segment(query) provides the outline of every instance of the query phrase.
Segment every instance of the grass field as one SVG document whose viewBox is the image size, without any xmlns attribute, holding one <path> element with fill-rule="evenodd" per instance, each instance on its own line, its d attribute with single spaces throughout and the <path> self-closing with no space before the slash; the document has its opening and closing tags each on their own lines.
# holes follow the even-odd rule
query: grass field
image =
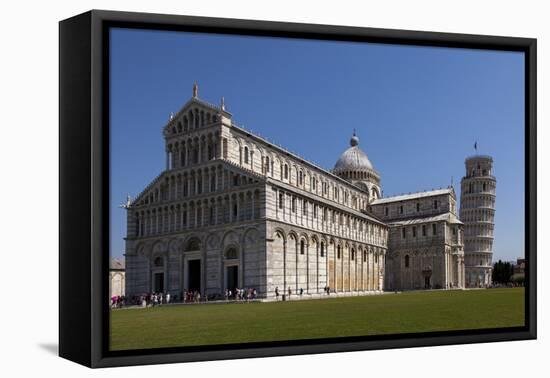
<svg viewBox="0 0 550 378">
<path fill-rule="evenodd" d="M 409 292 L 398 294 L 287 302 L 211 304 L 199 305 L 179 305 L 142 309 L 111 310 L 111 350 L 122 350 L 148 348 L 270 341 L 387 334 L 523 326 L 524 322 L 524 290 L 520 288 L 482 290 Z"/>
</svg>

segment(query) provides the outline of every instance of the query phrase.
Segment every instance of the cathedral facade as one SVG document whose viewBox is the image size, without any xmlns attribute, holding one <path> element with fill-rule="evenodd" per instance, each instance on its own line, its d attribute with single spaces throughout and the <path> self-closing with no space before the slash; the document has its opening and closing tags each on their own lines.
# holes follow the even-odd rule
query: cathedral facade
<svg viewBox="0 0 550 378">
<path fill-rule="evenodd" d="M 163 131 L 166 148 L 166 167 L 127 207 L 126 268 L 126 294 L 130 296 L 153 292 L 164 292 L 179 296 L 186 291 L 199 291 L 202 297 L 215 298 L 222 296 L 227 289 L 254 288 L 260 298 L 273 299 L 277 293 L 291 293 L 291 298 L 315 298 L 330 295 L 365 295 L 388 290 L 464 288 L 464 250 L 463 225 L 456 213 L 456 197 L 453 188 L 393 197 L 381 197 L 381 177 L 359 145 L 359 139 L 354 133 L 349 145 L 330 172 L 236 125 L 223 102 L 217 106 L 200 99 L 195 84 L 192 97 L 177 114 L 171 116 Z"/>
</svg>

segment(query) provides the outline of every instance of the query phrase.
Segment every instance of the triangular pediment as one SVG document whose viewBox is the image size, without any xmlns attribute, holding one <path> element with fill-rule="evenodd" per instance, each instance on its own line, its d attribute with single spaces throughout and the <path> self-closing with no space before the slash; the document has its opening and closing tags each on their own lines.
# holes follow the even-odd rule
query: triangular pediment
<svg viewBox="0 0 550 378">
<path fill-rule="evenodd" d="M 206 126 L 219 121 L 221 117 L 223 117 L 231 119 L 232 115 L 230 112 L 226 111 L 222 102 L 219 107 L 198 97 L 191 97 L 176 114 L 171 114 L 168 122 L 164 129 L 166 131 L 172 127 L 176 127 L 182 130 L 189 128 Z"/>
<path fill-rule="evenodd" d="M 147 205 L 151 203 L 165 200 L 167 187 L 168 182 L 174 183 L 182 178 L 199 174 L 203 170 L 208 170 L 212 167 L 208 165 L 204 166 L 199 165 L 194 167 L 164 171 L 160 174 L 147 185 L 143 191 L 137 195 L 135 199 L 131 201 L 131 206 L 138 206 Z M 238 174 L 240 178 L 239 185 L 252 184 L 256 184 L 261 182 L 265 182 L 265 177 L 258 173 L 225 160 L 217 160 L 217 164 L 234 172 Z M 183 201 L 186 198 L 178 198 Z"/>
</svg>

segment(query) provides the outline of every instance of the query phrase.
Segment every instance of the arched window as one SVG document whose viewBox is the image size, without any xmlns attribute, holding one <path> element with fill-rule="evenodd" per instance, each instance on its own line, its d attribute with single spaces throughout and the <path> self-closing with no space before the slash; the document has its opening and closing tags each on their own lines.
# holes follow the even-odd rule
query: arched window
<svg viewBox="0 0 550 378">
<path fill-rule="evenodd" d="M 337 249 L 337 259 L 340 259 L 341 255 L 341 246 L 338 246 Z"/>
<path fill-rule="evenodd" d="M 231 248 L 226 251 L 225 256 L 226 259 L 237 259 L 238 257 L 238 253 L 236 249 L 235 248 Z"/>
<path fill-rule="evenodd" d="M 269 157 L 266 156 L 265 159 L 265 172 L 268 173 L 269 173 L 270 169 L 270 162 Z"/>
<path fill-rule="evenodd" d="M 363 262 L 366 262 L 367 258 L 367 252 L 365 249 L 363 252 Z"/>
<path fill-rule="evenodd" d="M 419 212 L 420 210 L 420 203 L 417 203 L 416 206 L 416 211 Z"/>
<path fill-rule="evenodd" d="M 353 248 L 351 251 L 351 260 L 354 261 L 355 259 L 355 251 Z"/>
<path fill-rule="evenodd" d="M 162 267 L 163 265 L 163 258 L 159 256 L 154 259 L 154 266 L 157 267 Z"/>
<path fill-rule="evenodd" d="M 287 164 L 284 164 L 284 178 L 287 179 L 288 179 L 289 175 L 289 169 Z"/>
<path fill-rule="evenodd" d="M 194 126 L 194 115 L 192 111 L 190 111 L 189 114 L 189 120 L 191 128 L 195 127 Z"/>
<path fill-rule="evenodd" d="M 303 172 L 301 171 L 299 171 L 299 179 L 298 181 L 300 186 L 304 185 L 303 184 Z"/>
<path fill-rule="evenodd" d="M 325 247 L 324 242 L 321 242 L 320 253 L 320 257 L 324 257 L 324 249 Z"/>
<path fill-rule="evenodd" d="M 408 260 L 410 260 L 409 255 L 406 255 L 405 258 L 405 267 L 408 268 L 409 268 L 410 261 Z"/>
<path fill-rule="evenodd" d="M 187 244 L 185 251 L 193 251 L 200 250 L 200 241 L 197 239 L 191 239 Z"/>
<path fill-rule="evenodd" d="M 303 255 L 305 254 L 305 244 L 304 240 L 301 240 L 300 245 L 300 254 Z"/>
<path fill-rule="evenodd" d="M 245 146 L 244 149 L 244 163 L 247 164 L 248 164 L 249 160 L 249 151 L 247 146 Z"/>
</svg>

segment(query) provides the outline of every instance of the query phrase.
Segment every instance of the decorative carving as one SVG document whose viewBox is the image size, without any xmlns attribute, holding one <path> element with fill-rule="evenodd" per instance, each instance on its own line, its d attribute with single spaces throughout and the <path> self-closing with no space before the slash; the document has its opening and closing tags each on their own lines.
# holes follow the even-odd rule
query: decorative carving
<svg viewBox="0 0 550 378">
<path fill-rule="evenodd" d="M 220 238 L 217 234 L 218 233 L 211 233 L 207 238 L 207 246 L 210 248 L 216 248 L 219 246 Z"/>
</svg>

